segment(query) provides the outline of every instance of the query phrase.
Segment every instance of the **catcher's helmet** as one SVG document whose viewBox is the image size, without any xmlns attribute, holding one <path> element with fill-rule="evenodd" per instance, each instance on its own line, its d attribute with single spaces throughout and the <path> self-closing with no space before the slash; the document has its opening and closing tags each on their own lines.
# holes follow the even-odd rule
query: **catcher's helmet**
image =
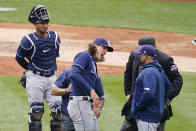
<svg viewBox="0 0 196 131">
<path fill-rule="evenodd" d="M 42 5 L 36 5 L 31 11 L 29 15 L 28 20 L 33 24 L 40 23 L 44 21 L 48 21 L 49 23 L 49 13 L 47 8 Z"/>
</svg>

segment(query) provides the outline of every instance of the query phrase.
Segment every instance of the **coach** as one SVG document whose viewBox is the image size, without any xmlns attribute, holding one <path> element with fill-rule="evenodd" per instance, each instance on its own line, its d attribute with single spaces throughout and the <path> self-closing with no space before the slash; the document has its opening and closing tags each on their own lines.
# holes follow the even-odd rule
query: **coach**
<svg viewBox="0 0 196 131">
<path fill-rule="evenodd" d="M 156 59 L 156 50 L 153 46 L 149 45 L 145 45 L 140 48 L 140 49 L 135 51 L 138 55 L 138 60 L 143 66 L 143 68 L 136 80 L 135 89 L 133 93 L 133 97 L 132 101 L 131 112 L 132 117 L 136 120 L 138 128 L 139 131 L 157 131 L 157 128 L 161 120 L 163 113 L 165 103 L 165 99 L 167 99 L 172 86 L 170 82 L 165 74 L 163 69 Z"/>
<path fill-rule="evenodd" d="M 129 57 L 128 61 L 126 65 L 126 69 L 124 75 L 124 89 L 127 101 L 124 106 L 121 112 L 123 116 L 124 115 L 125 115 L 125 119 L 120 129 L 120 131 L 137 131 L 137 125 L 135 119 L 132 118 L 130 114 L 130 107 L 132 102 L 132 98 L 133 92 L 135 88 L 135 82 L 138 75 L 142 68 L 142 67 L 138 62 L 137 57 L 138 59 L 138 55 L 133 51 L 132 51 Z M 173 99 L 180 93 L 182 87 L 183 81 L 182 77 L 178 71 L 178 67 L 174 64 L 174 62 L 173 58 L 164 53 L 157 49 L 156 50 L 156 57 L 163 69 L 164 69 L 165 73 L 172 84 L 172 88 L 167 100 L 166 99 L 166 103 L 163 116 L 158 128 L 157 127 L 157 131 L 164 131 L 165 125 L 165 121 L 169 119 L 172 115 L 173 117 L 171 106 L 170 104 Z M 145 35 L 140 38 L 138 43 L 139 45 L 137 46 L 141 47 L 144 45 L 151 45 L 155 47 L 156 47 L 155 40 L 152 36 Z"/>
</svg>

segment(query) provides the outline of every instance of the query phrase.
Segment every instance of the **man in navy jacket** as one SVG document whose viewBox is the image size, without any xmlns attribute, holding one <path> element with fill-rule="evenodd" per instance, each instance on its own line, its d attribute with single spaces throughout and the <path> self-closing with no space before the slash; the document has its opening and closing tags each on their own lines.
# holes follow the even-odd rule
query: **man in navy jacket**
<svg viewBox="0 0 196 131">
<path fill-rule="evenodd" d="M 124 90 L 126 97 L 127 101 L 124 105 L 121 112 L 122 116 L 125 115 L 125 119 L 122 124 L 120 130 L 121 131 L 138 131 L 136 120 L 131 117 L 131 115 L 130 111 L 132 101 L 133 93 L 135 86 L 136 79 L 143 67 L 139 64 L 137 58 L 138 58 L 138 54 L 136 54 L 133 49 L 131 52 L 126 65 L 126 69 L 124 73 Z M 164 131 L 166 122 L 168 120 L 173 116 L 171 103 L 179 94 L 182 88 L 183 83 L 183 79 L 179 71 L 177 66 L 174 62 L 173 58 L 158 49 L 156 49 L 156 58 L 159 62 L 159 63 L 162 67 L 166 75 L 172 84 L 172 88 L 169 94 L 168 99 L 166 99 L 166 103 L 163 115 L 160 123 L 157 129 L 157 131 Z M 155 39 L 151 36 L 147 35 L 143 35 L 138 41 L 138 47 L 140 48 L 144 45 L 151 45 L 155 48 L 156 48 L 156 44 Z"/>
<path fill-rule="evenodd" d="M 164 72 L 163 68 L 161 66 L 155 58 L 156 54 L 156 50 L 153 46 L 149 45 L 145 45 L 140 48 L 141 49 L 134 51 L 138 54 L 138 59 L 139 63 L 143 65 L 143 68 L 136 80 L 135 89 L 133 95 L 132 105 L 131 110 L 132 117 L 136 119 L 137 124 L 138 128 L 139 131 L 156 131 L 159 123 L 161 120 L 163 113 L 165 102 L 169 94 L 172 85 L 171 84 Z"/>
</svg>

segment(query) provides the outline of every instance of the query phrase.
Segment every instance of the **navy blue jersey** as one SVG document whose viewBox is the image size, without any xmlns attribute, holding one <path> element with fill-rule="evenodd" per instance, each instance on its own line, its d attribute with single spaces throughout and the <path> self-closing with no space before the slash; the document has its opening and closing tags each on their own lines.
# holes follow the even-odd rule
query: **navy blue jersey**
<svg viewBox="0 0 196 131">
<path fill-rule="evenodd" d="M 70 74 L 71 73 L 71 69 L 66 69 L 64 70 L 63 70 L 55 82 L 54 85 L 60 88 L 64 88 L 62 89 L 68 88 L 70 83 L 71 83 Z M 104 92 L 100 77 L 98 75 L 98 78 L 95 85 L 95 90 L 101 100 L 102 99 L 104 98 Z M 62 98 L 62 104 L 61 108 L 62 112 L 63 113 L 68 115 L 67 106 L 68 106 L 69 98 L 69 94 L 65 94 L 67 95 L 63 95 Z"/>
<path fill-rule="evenodd" d="M 63 70 L 55 82 L 54 85 L 60 88 L 64 88 L 62 89 L 68 88 L 71 82 L 70 78 L 70 74 L 71 70 L 70 69 L 66 69 L 64 70 Z M 68 106 L 69 98 L 69 94 L 65 94 L 67 95 L 63 95 L 62 98 L 62 104 L 61 108 L 62 112 L 63 113 L 68 115 L 67 106 Z"/>
<path fill-rule="evenodd" d="M 99 99 L 104 99 L 105 98 L 103 86 L 101 80 L 99 76 L 98 75 L 97 80 L 95 86 L 95 91 L 99 97 Z"/>
<path fill-rule="evenodd" d="M 95 86 L 97 78 L 97 75 L 96 64 L 93 58 L 89 53 L 88 51 L 85 51 L 78 53 L 74 59 L 74 62 L 72 66 L 72 70 L 71 77 L 72 83 L 71 96 L 90 96 L 90 90 L 93 89 L 95 90 Z"/>
<path fill-rule="evenodd" d="M 59 55 L 59 45 L 61 42 L 60 38 L 57 34 L 57 33 L 53 31 L 49 31 L 48 34 L 49 35 L 45 38 L 41 37 L 35 33 L 35 32 L 25 36 L 22 38 L 19 48 L 18 46 L 16 57 L 19 57 L 23 59 L 28 59 L 27 69 L 34 71 L 45 72 L 54 72 L 57 70 L 56 61 L 56 57 L 60 56 Z"/>
</svg>

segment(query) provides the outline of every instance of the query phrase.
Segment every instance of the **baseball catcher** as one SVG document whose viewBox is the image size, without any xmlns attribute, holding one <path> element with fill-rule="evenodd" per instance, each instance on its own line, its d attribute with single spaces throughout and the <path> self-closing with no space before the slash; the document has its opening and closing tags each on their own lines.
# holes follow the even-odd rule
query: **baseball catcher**
<svg viewBox="0 0 196 131">
<path fill-rule="evenodd" d="M 52 96 L 50 92 L 53 84 L 56 79 L 55 73 L 57 69 L 56 59 L 59 55 L 59 47 L 61 42 L 60 38 L 56 32 L 52 31 L 48 31 L 49 15 L 48 9 L 42 5 L 35 5 L 30 12 L 28 19 L 35 27 L 36 31 L 27 35 L 23 37 L 19 46 L 17 50 L 16 60 L 20 66 L 27 70 L 22 77 L 20 81 L 23 86 L 26 87 L 26 92 L 27 90 L 29 105 L 30 103 L 29 122 L 28 120 L 29 131 L 42 131 L 42 124 L 41 120 L 44 112 L 44 105 L 43 100 L 45 99 L 50 108 L 51 112 L 51 124 L 50 122 L 51 131 L 61 131 L 61 125 L 59 122 L 60 118 L 55 116 L 59 116 L 60 111 L 58 109 L 61 104 L 61 100 L 60 96 Z"/>
</svg>

